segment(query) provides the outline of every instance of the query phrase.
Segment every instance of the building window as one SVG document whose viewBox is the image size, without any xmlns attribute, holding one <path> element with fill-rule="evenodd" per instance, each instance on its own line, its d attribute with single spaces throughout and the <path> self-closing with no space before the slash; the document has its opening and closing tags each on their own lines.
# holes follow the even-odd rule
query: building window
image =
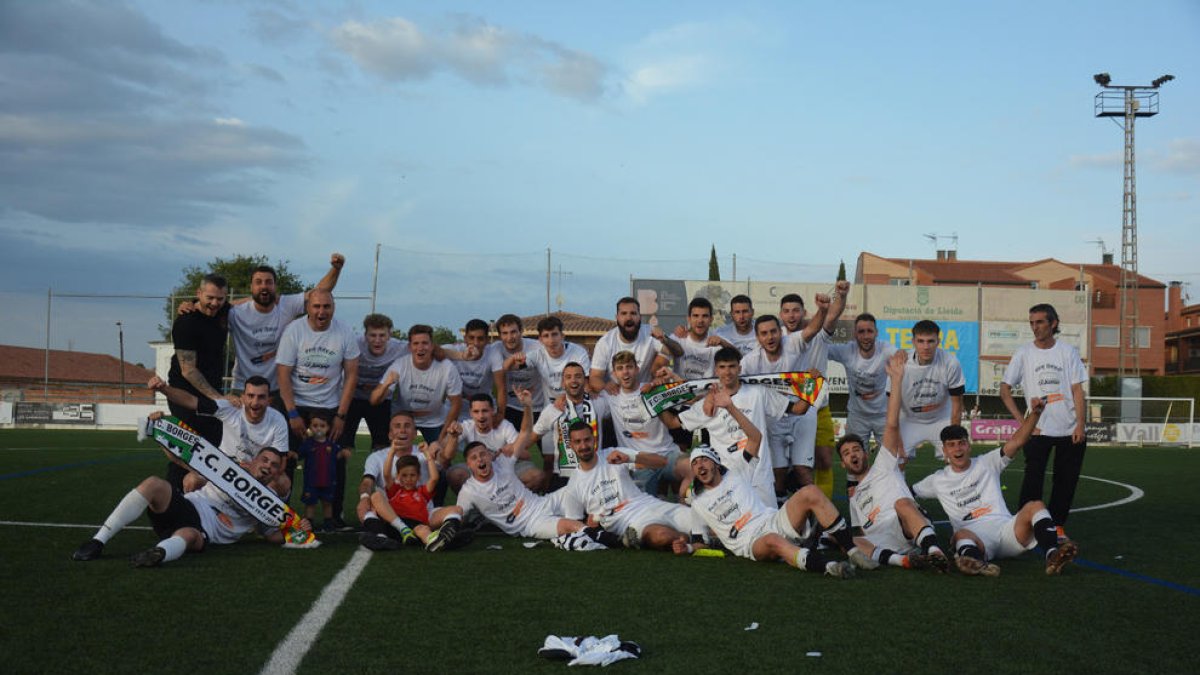
<svg viewBox="0 0 1200 675">
<path fill-rule="evenodd" d="M 1107 347 L 1112 348 L 1119 347 L 1119 328 L 1115 326 L 1105 326 L 1097 325 L 1095 328 L 1095 339 L 1094 346 L 1099 347 Z M 1150 348 L 1151 336 L 1151 327 L 1140 326 L 1136 328 L 1137 344 L 1139 349 L 1146 349 Z"/>
<path fill-rule="evenodd" d="M 898 286 L 910 286 L 910 280 L 906 278 L 891 278 L 889 281 L 889 285 Z"/>
</svg>

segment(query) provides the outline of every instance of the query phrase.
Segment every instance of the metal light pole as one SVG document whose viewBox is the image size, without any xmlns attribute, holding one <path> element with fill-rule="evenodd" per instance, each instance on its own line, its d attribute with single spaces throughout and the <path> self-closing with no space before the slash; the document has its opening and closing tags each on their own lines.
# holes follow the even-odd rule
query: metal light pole
<svg viewBox="0 0 1200 675">
<path fill-rule="evenodd" d="M 1174 79 L 1172 75 L 1164 75 L 1152 81 L 1151 85 L 1112 85 L 1109 73 L 1094 74 L 1094 81 L 1106 90 L 1095 95 L 1095 117 L 1111 117 L 1124 131 L 1124 176 L 1121 259 L 1118 378 L 1140 376 L 1138 328 L 1139 310 L 1138 296 L 1136 192 L 1134 138 L 1135 118 L 1148 117 L 1158 114 L 1158 87 Z"/>
<path fill-rule="evenodd" d="M 126 403 L 125 363 L 123 345 L 123 323 L 117 320 L 116 325 L 118 327 L 120 368 L 121 400 L 122 405 Z"/>
</svg>

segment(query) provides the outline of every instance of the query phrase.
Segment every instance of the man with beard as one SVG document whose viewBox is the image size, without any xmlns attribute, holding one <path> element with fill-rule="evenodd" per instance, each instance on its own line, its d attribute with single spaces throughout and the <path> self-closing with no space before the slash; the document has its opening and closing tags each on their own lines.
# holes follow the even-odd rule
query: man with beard
<svg viewBox="0 0 1200 675">
<path fill-rule="evenodd" d="M 252 271 L 250 283 L 250 299 L 236 302 L 229 312 L 229 329 L 232 334 L 236 360 L 234 371 L 234 389 L 241 389 L 247 378 L 258 374 L 269 382 L 274 405 L 282 412 L 286 412 L 279 397 L 275 358 L 283 329 L 294 319 L 305 312 L 305 302 L 310 292 L 284 295 L 277 295 L 277 274 L 273 267 L 262 265 Z M 312 290 L 333 291 L 346 260 L 340 253 L 332 253 L 330 260 L 330 269 Z"/>
<path fill-rule="evenodd" d="M 744 356 L 754 350 L 757 346 L 755 330 L 753 325 L 754 313 L 751 299 L 747 295 L 741 294 L 733 297 L 730 302 L 730 312 L 731 322 L 715 330 L 714 334 L 729 343 L 733 344 Z"/>
<path fill-rule="evenodd" d="M 676 326 L 673 337 L 665 337 L 664 342 L 670 341 L 678 344 L 681 354 L 676 358 L 674 372 L 684 379 L 703 379 L 713 377 L 714 369 L 713 356 L 723 346 L 734 347 L 732 343 L 709 331 L 713 318 L 713 306 L 707 298 L 698 297 L 689 302 L 687 325 Z"/>
<path fill-rule="evenodd" d="M 569 429 L 575 421 L 582 421 L 592 428 L 597 435 L 596 445 L 603 447 L 604 419 L 610 415 L 607 398 L 603 396 L 593 396 L 587 391 L 585 367 L 579 363 L 571 362 L 564 366 L 562 380 L 564 395 L 545 407 L 533 426 L 533 433 L 544 438 L 542 445 L 544 480 L 543 491 L 548 492 L 558 490 L 565 485 L 578 468 L 578 460 L 570 446 Z"/>
<path fill-rule="evenodd" d="M 642 325 L 640 306 L 637 300 L 631 297 L 624 297 L 617 301 L 616 326 L 604 334 L 598 341 L 593 351 L 589 382 L 590 389 L 594 394 L 606 389 L 612 394 L 618 393 L 618 384 L 608 380 L 612 359 L 618 352 L 627 351 L 634 353 L 638 368 L 638 383 L 643 384 L 651 382 L 660 368 L 668 365 L 670 349 L 679 350 L 674 356 L 682 356 L 682 350 L 673 341 L 664 346 L 661 330 Z"/>
<path fill-rule="evenodd" d="M 173 323 L 171 334 L 174 348 L 168 378 L 170 385 L 195 396 L 203 396 L 214 400 L 220 398 L 225 365 L 227 330 L 227 282 L 223 276 L 210 274 L 203 277 L 198 287 L 194 309 L 180 314 Z M 193 409 L 188 409 L 169 402 L 170 412 L 216 446 L 221 442 L 221 426 L 215 418 L 198 416 Z M 173 487 L 182 490 L 186 470 L 174 462 L 167 465 L 166 479 Z"/>
<path fill-rule="evenodd" d="M 854 329 L 854 340 L 846 343 L 829 345 L 829 358 L 842 364 L 845 368 L 849 393 L 846 432 L 861 438 L 864 443 L 870 441 L 873 436 L 876 443 L 882 442 L 887 415 L 887 383 L 886 362 L 897 349 L 889 343 L 878 339 L 876 320 L 872 314 L 862 313 L 855 318 Z"/>
</svg>

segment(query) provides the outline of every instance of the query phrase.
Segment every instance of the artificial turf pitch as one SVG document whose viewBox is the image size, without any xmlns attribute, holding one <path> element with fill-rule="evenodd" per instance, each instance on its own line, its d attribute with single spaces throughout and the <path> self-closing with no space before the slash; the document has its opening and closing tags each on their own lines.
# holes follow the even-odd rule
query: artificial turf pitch
<svg viewBox="0 0 1200 675">
<path fill-rule="evenodd" d="M 1081 562 L 1048 579 L 1037 553 L 1002 562 L 998 579 L 884 569 L 845 582 L 798 572 L 786 566 L 733 559 L 681 558 L 650 551 L 564 552 L 501 536 L 481 536 L 465 549 L 432 555 L 416 549 L 374 554 L 333 617 L 313 641 L 297 672 L 547 672 L 567 667 L 535 656 L 546 635 L 618 635 L 643 645 L 644 658 L 612 667 L 649 672 L 1078 672 L 1195 672 L 1196 645 L 1200 645 L 1200 545 L 1195 533 L 1200 456 L 1195 449 L 1090 448 L 1083 474 L 1131 485 L 1146 492 L 1137 502 L 1073 514 L 1067 529 L 1081 546 Z M 4 672 L 257 672 L 359 547 L 355 534 L 328 534 L 317 551 L 290 551 L 250 538 L 235 546 L 217 546 L 157 569 L 130 569 L 126 557 L 155 543 L 152 532 L 130 529 L 115 537 L 98 562 L 74 563 L 69 554 L 95 529 L 5 524 L 0 526 L 0 647 Z M 136 443 L 133 432 L 0 430 L 0 521 L 98 525 L 126 492 L 147 475 L 162 475 L 166 459 L 154 446 Z M 1075 506 L 1108 504 L 1131 495 L 1127 487 L 1083 479 Z M 1014 506 L 1023 463 L 1019 456 L 1003 477 Z M 929 452 L 909 466 L 910 482 L 935 469 Z M 358 477 L 364 453 L 357 453 L 349 474 Z M 935 519 L 943 517 L 936 504 L 926 503 Z"/>
</svg>

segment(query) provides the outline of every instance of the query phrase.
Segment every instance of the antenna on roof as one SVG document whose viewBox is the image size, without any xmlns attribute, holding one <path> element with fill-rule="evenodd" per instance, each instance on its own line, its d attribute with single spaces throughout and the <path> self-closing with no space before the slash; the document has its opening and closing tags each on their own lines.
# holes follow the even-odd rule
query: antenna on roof
<svg viewBox="0 0 1200 675">
<path fill-rule="evenodd" d="M 1102 264 L 1113 264 L 1113 256 L 1112 252 L 1101 237 L 1098 236 L 1094 239 L 1088 240 L 1084 243 L 1089 243 L 1097 245 L 1100 249 L 1102 254 Z"/>
</svg>

